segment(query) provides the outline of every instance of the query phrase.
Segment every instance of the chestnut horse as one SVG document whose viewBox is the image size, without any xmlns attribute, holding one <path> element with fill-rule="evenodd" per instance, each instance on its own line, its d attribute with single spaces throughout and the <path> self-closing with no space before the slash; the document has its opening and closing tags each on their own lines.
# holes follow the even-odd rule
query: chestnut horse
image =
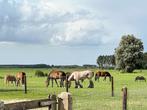
<svg viewBox="0 0 147 110">
<path fill-rule="evenodd" d="M 24 78 L 26 74 L 25 72 L 18 72 L 16 75 L 16 86 L 20 86 L 20 84 L 24 85 L 25 81 Z"/>
<path fill-rule="evenodd" d="M 94 84 L 93 83 L 92 78 L 94 75 L 94 73 L 92 71 L 88 70 L 84 71 L 78 71 L 72 72 L 68 79 L 69 82 L 73 80 L 75 80 L 75 88 L 79 88 L 77 87 L 83 88 L 82 84 L 81 86 L 79 79 L 80 80 L 88 79 L 89 80 L 89 84 L 88 88 L 94 88 Z"/>
<path fill-rule="evenodd" d="M 64 83 L 62 82 L 66 79 L 66 75 L 65 72 L 56 70 L 53 70 L 48 74 L 46 82 L 46 87 L 48 87 L 50 83 L 50 79 L 52 82 L 52 88 L 53 86 L 53 79 L 56 83 L 57 87 L 59 87 L 57 80 L 58 79 L 60 79 L 60 87 L 64 87 Z"/>
<path fill-rule="evenodd" d="M 15 85 L 16 85 L 16 77 L 12 75 L 6 75 L 4 78 L 5 83 L 8 84 L 9 84 L 10 81 L 11 83 L 12 85 L 14 81 Z"/>
<path fill-rule="evenodd" d="M 108 78 L 109 76 L 109 81 L 111 81 L 111 74 L 109 72 L 105 71 L 98 71 L 95 75 L 95 81 L 98 80 L 98 82 L 100 77 L 104 77 L 103 81 L 104 80 L 105 81 L 107 76 Z"/>
</svg>

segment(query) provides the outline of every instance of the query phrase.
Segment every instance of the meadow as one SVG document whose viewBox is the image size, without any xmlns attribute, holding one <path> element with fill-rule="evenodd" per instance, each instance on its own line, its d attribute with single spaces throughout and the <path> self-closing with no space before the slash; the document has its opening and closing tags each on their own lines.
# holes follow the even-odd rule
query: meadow
<svg viewBox="0 0 147 110">
<path fill-rule="evenodd" d="M 135 82 L 134 80 L 136 76 L 141 75 L 145 76 L 147 79 L 147 70 L 142 70 L 142 72 L 139 70 L 133 71 L 135 72 L 131 74 L 129 73 L 120 73 L 119 71 L 113 70 L 108 70 L 112 75 L 114 78 L 114 97 L 111 97 L 111 83 L 108 79 L 105 81 L 103 81 L 103 78 L 100 78 L 100 81 L 94 81 L 94 88 L 87 88 L 88 84 L 88 80 L 85 80 L 83 83 L 84 88 L 79 89 L 75 89 L 74 87 L 74 83 L 73 82 L 71 89 L 70 87 L 69 91 L 72 95 L 73 101 L 73 110 L 122 110 L 122 90 L 121 92 L 122 87 L 127 86 L 128 90 L 128 110 L 147 110 L 147 82 Z M 50 69 L 46 69 L 22 68 L 0 68 L 0 75 L 2 78 L 6 74 L 14 74 L 14 76 L 17 72 L 22 71 L 26 72 L 27 76 L 27 80 L 28 92 L 27 94 L 24 94 L 22 87 L 17 87 L 13 85 L 7 85 L 5 84 L 3 79 L 0 79 L 0 100 L 4 101 L 17 100 L 30 100 L 35 99 L 46 98 L 50 93 L 54 94 L 59 94 L 64 91 L 65 91 L 65 88 L 62 88 L 56 87 L 55 83 L 53 89 L 50 85 L 47 89 L 45 86 L 45 83 L 46 77 L 35 77 L 35 71 L 37 70 L 41 70 L 47 73 L 51 70 Z M 63 71 L 67 71 L 71 72 L 80 69 L 62 69 Z M 95 72 L 99 69 L 90 69 Z"/>
</svg>

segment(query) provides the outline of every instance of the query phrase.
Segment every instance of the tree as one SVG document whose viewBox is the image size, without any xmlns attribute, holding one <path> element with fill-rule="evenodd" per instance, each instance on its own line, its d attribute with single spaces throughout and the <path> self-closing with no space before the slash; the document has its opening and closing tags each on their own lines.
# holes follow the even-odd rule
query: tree
<svg viewBox="0 0 147 110">
<path fill-rule="evenodd" d="M 147 69 L 147 53 L 146 51 L 143 55 L 143 59 L 142 66 L 143 69 Z"/>
<path fill-rule="evenodd" d="M 134 35 L 124 35 L 126 36 L 122 36 L 121 40 L 118 47 L 115 50 L 116 65 L 116 69 L 122 70 L 122 71 L 131 73 L 136 67 L 136 65 L 140 63 L 141 61 L 142 63 L 143 53 L 143 44 L 141 40 L 137 38 L 134 37 Z"/>
<path fill-rule="evenodd" d="M 97 63 L 99 67 L 99 68 L 103 69 L 104 68 L 114 68 L 115 64 L 115 56 L 113 55 L 100 55 L 100 57 L 99 55 L 97 59 Z"/>
</svg>

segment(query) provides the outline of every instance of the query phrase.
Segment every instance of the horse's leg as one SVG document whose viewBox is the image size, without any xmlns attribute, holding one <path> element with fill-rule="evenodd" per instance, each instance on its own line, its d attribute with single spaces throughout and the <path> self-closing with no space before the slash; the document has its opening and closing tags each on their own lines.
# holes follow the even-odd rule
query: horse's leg
<svg viewBox="0 0 147 110">
<path fill-rule="evenodd" d="M 16 80 L 14 82 L 16 87 Z"/>
<path fill-rule="evenodd" d="M 47 81 L 48 85 L 47 83 L 47 88 L 50 84 L 50 78 L 48 78 Z"/>
<path fill-rule="evenodd" d="M 106 77 L 105 75 L 103 81 L 106 81 Z"/>
<path fill-rule="evenodd" d="M 88 89 L 89 88 L 94 88 L 94 84 L 92 80 L 90 78 L 89 83 Z"/>
<path fill-rule="evenodd" d="M 99 81 L 100 77 L 98 75 L 97 79 L 99 83 Z"/>
<path fill-rule="evenodd" d="M 67 81 L 66 83 L 67 83 L 69 89 L 71 86 L 71 81 Z"/>
<path fill-rule="evenodd" d="M 75 88 L 78 88 L 78 83 L 79 82 L 75 81 Z"/>
<path fill-rule="evenodd" d="M 52 88 L 53 86 L 53 77 L 52 79 Z"/>
<path fill-rule="evenodd" d="M 64 87 L 64 80 L 62 79 L 60 79 L 60 87 Z"/>
<path fill-rule="evenodd" d="M 58 79 L 54 79 L 57 86 L 58 88 L 59 86 L 57 80 Z"/>
<path fill-rule="evenodd" d="M 16 86 L 19 86 L 19 79 L 17 79 L 16 84 Z"/>
<path fill-rule="evenodd" d="M 80 83 L 80 81 L 78 81 L 78 86 L 79 84 L 80 88 L 84 88 L 83 87 Z"/>
</svg>

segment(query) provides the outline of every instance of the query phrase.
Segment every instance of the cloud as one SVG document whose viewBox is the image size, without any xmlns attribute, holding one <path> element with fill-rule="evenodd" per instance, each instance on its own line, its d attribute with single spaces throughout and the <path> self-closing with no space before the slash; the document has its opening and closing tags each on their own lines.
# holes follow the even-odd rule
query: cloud
<svg viewBox="0 0 147 110">
<path fill-rule="evenodd" d="M 95 45 L 102 44 L 108 42 L 107 38 L 110 33 L 105 22 L 105 19 L 101 19 L 101 15 L 95 15 L 91 10 L 84 8 L 74 6 L 71 4 L 60 4 L 56 2 L 45 0 L 34 1 L 32 0 L 17 0 L 19 1 L 13 0 L 1 0 L 0 3 L 0 36 L 0 42 L 10 42 L 19 43 L 40 44 L 61 45 L 68 45 L 66 46 L 75 45 Z"/>
</svg>

